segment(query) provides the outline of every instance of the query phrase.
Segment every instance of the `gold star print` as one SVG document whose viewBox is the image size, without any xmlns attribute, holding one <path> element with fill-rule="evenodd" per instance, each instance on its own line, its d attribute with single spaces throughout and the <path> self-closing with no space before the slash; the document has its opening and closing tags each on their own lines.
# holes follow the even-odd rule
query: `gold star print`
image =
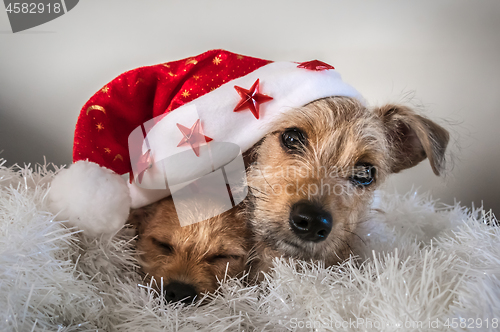
<svg viewBox="0 0 500 332">
<path fill-rule="evenodd" d="M 197 80 L 201 77 L 198 75 L 193 75 L 193 77 L 196 81 Z"/>
<path fill-rule="evenodd" d="M 109 87 L 107 86 L 105 86 L 100 90 L 104 93 L 108 93 L 109 89 Z"/>
<path fill-rule="evenodd" d="M 219 65 L 222 60 L 222 58 L 221 60 L 218 56 L 213 59 L 213 62 L 215 65 Z"/>
<path fill-rule="evenodd" d="M 241 55 L 237 55 L 237 59 L 240 60 L 244 59 L 243 58 L 243 56 Z"/>
<path fill-rule="evenodd" d="M 118 159 L 122 161 L 123 161 L 123 157 L 119 154 L 118 154 L 114 157 L 113 161 L 117 160 Z"/>
<path fill-rule="evenodd" d="M 171 72 L 168 73 L 168 74 L 173 77 L 174 76 L 176 75 Z"/>
<path fill-rule="evenodd" d="M 104 148 L 104 151 L 108 154 L 110 154 L 111 150 L 112 149 L 106 148 Z"/>
<path fill-rule="evenodd" d="M 196 65 L 198 62 L 198 61 L 193 58 L 188 59 L 185 63 L 185 65 L 192 64 Z"/>
<path fill-rule="evenodd" d="M 190 94 L 189 91 L 185 90 L 181 95 L 185 98 L 189 97 Z"/>
<path fill-rule="evenodd" d="M 135 84 L 138 85 L 136 84 L 142 83 L 145 81 L 141 78 L 139 78 L 136 82 Z"/>
<path fill-rule="evenodd" d="M 170 68 L 170 65 L 167 63 L 166 63 L 161 64 L 167 68 Z"/>
<path fill-rule="evenodd" d="M 97 123 L 96 126 L 97 130 L 99 131 L 103 129 L 104 129 L 104 127 L 102 123 Z"/>
</svg>

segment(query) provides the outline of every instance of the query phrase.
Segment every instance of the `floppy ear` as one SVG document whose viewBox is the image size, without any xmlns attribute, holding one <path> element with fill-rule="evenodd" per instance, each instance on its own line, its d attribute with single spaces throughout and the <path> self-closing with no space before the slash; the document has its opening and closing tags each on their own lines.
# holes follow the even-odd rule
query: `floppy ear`
<svg viewBox="0 0 500 332">
<path fill-rule="evenodd" d="M 147 206 L 135 209 L 131 209 L 127 222 L 129 224 L 133 226 L 137 230 L 136 234 L 140 236 L 143 232 L 146 223 L 153 217 L 155 212 L 157 209 L 156 207 L 157 203 L 154 203 Z"/>
<path fill-rule="evenodd" d="M 439 175 L 444 168 L 445 162 L 445 152 L 449 139 L 449 133 L 442 127 L 428 119 L 418 115 L 408 107 L 396 105 L 386 105 L 375 110 L 382 119 L 385 126 L 388 139 L 392 149 L 393 161 L 391 171 L 395 173 L 414 166 L 427 157 L 435 174 Z"/>
</svg>

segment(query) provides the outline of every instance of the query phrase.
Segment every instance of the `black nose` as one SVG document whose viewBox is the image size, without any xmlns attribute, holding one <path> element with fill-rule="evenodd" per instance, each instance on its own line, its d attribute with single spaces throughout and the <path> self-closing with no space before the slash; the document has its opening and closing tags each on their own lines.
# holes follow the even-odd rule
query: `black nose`
<svg viewBox="0 0 500 332">
<path fill-rule="evenodd" d="M 319 207 L 309 202 L 302 201 L 297 203 L 292 206 L 289 223 L 293 232 L 303 240 L 314 242 L 319 242 L 325 240 L 328 236 L 332 228 L 332 219 L 331 214 L 325 211 Z"/>
<path fill-rule="evenodd" d="M 192 303 L 197 295 L 195 288 L 191 285 L 183 283 L 177 282 L 171 282 L 166 286 L 164 290 L 164 294 L 166 301 L 171 302 L 180 302 L 188 304 Z"/>
</svg>

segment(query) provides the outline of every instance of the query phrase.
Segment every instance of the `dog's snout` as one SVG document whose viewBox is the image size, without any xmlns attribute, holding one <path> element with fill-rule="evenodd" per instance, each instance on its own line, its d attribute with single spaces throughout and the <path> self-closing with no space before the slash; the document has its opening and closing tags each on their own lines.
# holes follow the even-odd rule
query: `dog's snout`
<svg viewBox="0 0 500 332">
<path fill-rule="evenodd" d="M 325 240 L 328 236 L 332 228 L 332 215 L 319 207 L 309 202 L 298 202 L 292 206 L 291 213 L 289 221 L 292 231 L 304 241 L 319 242 Z"/>
<path fill-rule="evenodd" d="M 165 300 L 169 302 L 180 302 L 188 304 L 192 303 L 197 295 L 195 288 L 191 285 L 179 282 L 171 282 L 165 287 L 164 292 Z"/>
</svg>

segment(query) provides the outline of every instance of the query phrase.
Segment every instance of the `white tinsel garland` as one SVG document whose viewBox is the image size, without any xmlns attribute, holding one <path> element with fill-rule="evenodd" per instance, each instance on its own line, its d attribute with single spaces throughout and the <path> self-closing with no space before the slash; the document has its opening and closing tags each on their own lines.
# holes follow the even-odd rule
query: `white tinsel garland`
<svg viewBox="0 0 500 332">
<path fill-rule="evenodd" d="M 134 256 L 133 230 L 125 228 L 114 237 L 89 238 L 57 221 L 47 211 L 47 195 L 54 172 L 42 166 L 36 169 L 0 166 L 0 331 L 279 331 L 500 331 L 500 229 L 494 216 L 480 208 L 471 210 L 458 205 L 438 208 L 437 203 L 422 195 L 391 196 L 380 194 L 374 204 L 374 213 L 358 232 L 361 238 L 356 244 L 363 263 L 348 261 L 340 266 L 325 268 L 319 264 L 276 260 L 274 269 L 260 285 L 247 286 L 240 280 L 222 280 L 219 293 L 207 295 L 207 305 L 167 305 L 151 285 L 144 283 L 137 273 L 137 262 Z"/>
</svg>

